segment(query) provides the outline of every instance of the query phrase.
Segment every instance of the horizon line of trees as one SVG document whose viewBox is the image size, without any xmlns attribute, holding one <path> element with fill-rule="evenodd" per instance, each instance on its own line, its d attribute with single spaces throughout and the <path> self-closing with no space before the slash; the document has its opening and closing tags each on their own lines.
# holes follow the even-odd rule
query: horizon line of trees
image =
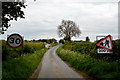
<svg viewBox="0 0 120 80">
<path fill-rule="evenodd" d="M 29 40 L 23 40 L 26 42 L 40 42 L 53 43 L 57 43 L 57 40 L 58 39 L 53 38 L 51 39 L 39 39 L 35 40 L 37 39 Z M 77 42 L 90 42 L 90 38 L 87 36 L 85 41 L 83 40 L 72 40 L 70 41 Z M 65 43 L 63 42 L 68 41 L 66 40 L 63 38 L 64 39 L 60 39 L 58 42 L 61 43 Z"/>
<path fill-rule="evenodd" d="M 37 39 L 29 40 L 25 40 L 25 42 L 41 42 L 50 44 L 53 43 L 57 43 L 57 40 L 53 38 L 51 39 L 39 39 L 35 40 Z"/>
<path fill-rule="evenodd" d="M 69 41 L 64 39 L 65 38 L 61 39 L 58 40 L 54 38 L 48 39 L 37 39 L 27 40 L 23 40 L 26 42 L 41 42 L 50 44 L 53 43 L 53 44 L 56 43 L 63 43 L 63 45 L 66 41 L 71 42 L 71 41 L 76 42 L 90 42 L 90 38 L 87 36 L 85 41 L 83 40 L 73 40 Z M 5 40 L 0 40 L 3 41 L 7 41 Z"/>
</svg>

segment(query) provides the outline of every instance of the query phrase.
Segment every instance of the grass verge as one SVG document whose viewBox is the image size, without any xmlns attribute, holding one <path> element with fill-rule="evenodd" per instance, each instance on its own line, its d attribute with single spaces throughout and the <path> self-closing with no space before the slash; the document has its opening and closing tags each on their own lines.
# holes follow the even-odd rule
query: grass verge
<svg viewBox="0 0 120 80">
<path fill-rule="evenodd" d="M 56 52 L 61 59 L 62 57 L 62 59 L 70 64 L 77 69 L 79 69 L 79 70 L 87 72 L 89 75 L 94 77 L 98 79 L 109 79 L 107 78 L 111 79 L 109 78 L 116 79 L 120 79 L 120 64 L 119 64 L 116 62 L 109 62 L 101 60 L 98 60 L 89 56 L 90 55 L 87 55 L 83 54 L 85 55 L 72 51 L 63 49 L 62 46 L 58 48 Z"/>
<path fill-rule="evenodd" d="M 52 47 L 56 46 L 60 43 L 54 43 L 56 44 L 51 44 Z"/>
<path fill-rule="evenodd" d="M 15 58 L 7 61 L 3 61 L 2 66 L 2 74 L 3 80 L 9 79 L 7 80 L 13 80 L 17 78 L 19 79 L 20 78 L 23 80 L 27 80 L 29 77 L 34 71 L 37 67 L 41 60 L 44 54 L 47 50 L 48 49 L 44 48 L 43 49 L 35 51 L 34 53 L 21 56 L 22 57 Z"/>
</svg>

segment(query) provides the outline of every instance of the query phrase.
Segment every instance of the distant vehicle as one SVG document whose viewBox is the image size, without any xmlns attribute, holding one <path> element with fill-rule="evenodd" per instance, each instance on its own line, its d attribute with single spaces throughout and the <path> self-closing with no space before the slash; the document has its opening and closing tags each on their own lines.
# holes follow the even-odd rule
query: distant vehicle
<svg viewBox="0 0 120 80">
<path fill-rule="evenodd" d="M 48 49 L 51 49 L 52 47 L 53 46 L 49 46 Z"/>
<path fill-rule="evenodd" d="M 49 49 L 52 48 L 51 44 L 46 44 L 45 47 Z"/>
</svg>

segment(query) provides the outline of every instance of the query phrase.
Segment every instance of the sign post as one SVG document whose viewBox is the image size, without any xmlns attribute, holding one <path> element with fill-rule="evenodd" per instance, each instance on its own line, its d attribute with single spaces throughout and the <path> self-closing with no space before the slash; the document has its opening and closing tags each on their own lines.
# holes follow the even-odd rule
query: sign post
<svg viewBox="0 0 120 80">
<path fill-rule="evenodd" d="M 98 41 L 97 45 L 96 43 L 97 53 L 102 54 L 107 54 L 112 53 L 112 36 L 110 35 L 107 36 Z"/>
</svg>

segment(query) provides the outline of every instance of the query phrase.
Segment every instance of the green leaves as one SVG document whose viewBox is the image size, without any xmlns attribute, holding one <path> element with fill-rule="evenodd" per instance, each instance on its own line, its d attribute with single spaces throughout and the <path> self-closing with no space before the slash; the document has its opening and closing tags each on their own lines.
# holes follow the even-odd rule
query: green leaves
<svg viewBox="0 0 120 80">
<path fill-rule="evenodd" d="M 8 47 L 7 43 L 5 43 L 7 42 L 3 40 L 2 43 L 2 58 L 3 60 L 7 60 L 8 59 L 9 60 L 11 58 L 15 58 L 25 54 L 35 53 L 34 52 L 43 48 L 45 48 L 45 44 L 43 43 L 39 43 L 25 42 L 23 45 L 23 47 L 20 47 L 16 49 Z"/>
<path fill-rule="evenodd" d="M 118 64 L 118 63 L 114 61 L 115 62 L 109 62 L 101 60 L 98 60 L 94 58 L 89 56 L 90 55 L 84 54 L 80 54 L 80 53 L 68 50 L 66 50 L 62 47 L 65 45 L 62 45 L 61 47 L 56 50 L 58 51 L 56 51 L 59 57 L 73 66 L 73 67 L 86 72 L 91 76 L 93 76 L 97 78 L 97 79 L 100 78 L 100 79 L 104 78 L 102 79 L 107 78 L 111 78 L 120 79 L 119 74 L 120 76 L 120 64 Z"/>
<path fill-rule="evenodd" d="M 16 20 L 16 22 L 18 18 L 25 18 L 24 15 L 24 11 L 23 13 L 22 8 L 26 8 L 26 5 L 24 3 L 20 2 L 2 2 L 2 30 L 3 32 L 7 30 L 8 28 L 9 27 L 10 27 L 9 21 L 12 20 Z"/>
<path fill-rule="evenodd" d="M 120 48 L 120 40 L 114 40 L 113 43 L 113 54 L 104 54 L 106 55 L 101 54 L 97 54 L 96 47 L 96 42 L 83 42 L 77 43 L 73 42 L 64 44 L 62 47 L 65 49 L 73 51 L 78 52 L 81 54 L 85 54 L 89 55 L 94 58 L 106 61 L 113 62 L 111 61 L 115 61 L 119 63 L 120 63 L 120 50 L 119 52 Z"/>
<path fill-rule="evenodd" d="M 35 52 L 34 54 L 30 54 L 16 58 L 6 61 L 3 61 L 2 66 L 2 76 L 3 80 L 6 80 L 6 78 L 10 80 L 10 79 L 13 80 L 19 79 L 17 80 L 22 79 L 27 80 L 29 77 L 34 71 L 37 67 L 41 60 L 44 54 L 47 50 L 48 49 L 44 48 L 36 51 Z"/>
</svg>

